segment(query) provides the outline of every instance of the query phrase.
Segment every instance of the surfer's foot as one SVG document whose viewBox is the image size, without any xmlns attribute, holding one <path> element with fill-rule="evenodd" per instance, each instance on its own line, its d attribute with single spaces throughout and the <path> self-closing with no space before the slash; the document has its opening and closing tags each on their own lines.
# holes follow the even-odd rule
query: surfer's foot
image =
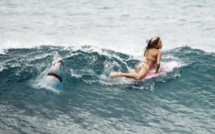
<svg viewBox="0 0 215 134">
<path fill-rule="evenodd" d="M 113 72 L 110 74 L 110 78 L 113 78 L 121 76 L 121 72 Z"/>
</svg>

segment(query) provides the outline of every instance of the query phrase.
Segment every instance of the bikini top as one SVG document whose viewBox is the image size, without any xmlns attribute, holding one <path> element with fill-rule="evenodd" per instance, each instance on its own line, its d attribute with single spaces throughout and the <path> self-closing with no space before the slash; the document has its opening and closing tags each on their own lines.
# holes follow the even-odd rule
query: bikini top
<svg viewBox="0 0 215 134">
<path fill-rule="evenodd" d="M 147 57 L 147 55 L 151 49 L 149 49 L 145 52 L 144 56 L 148 59 L 150 59 L 155 61 L 157 60 L 151 57 Z"/>
</svg>

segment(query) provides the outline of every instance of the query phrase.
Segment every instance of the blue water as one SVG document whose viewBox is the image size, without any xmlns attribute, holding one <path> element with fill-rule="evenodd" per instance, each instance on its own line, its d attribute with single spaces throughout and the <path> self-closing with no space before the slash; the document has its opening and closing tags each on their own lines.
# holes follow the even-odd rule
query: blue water
<svg viewBox="0 0 215 134">
<path fill-rule="evenodd" d="M 215 133 L 215 48 L 214 41 L 215 33 L 215 14 L 214 10 L 215 2 L 211 0 L 203 1 L 173 1 L 167 0 L 160 2 L 148 0 L 142 1 L 103 1 L 91 0 L 72 1 L 62 0 L 58 2 L 48 1 L 0 1 L 0 104 L 0 134 L 17 134 L 21 133 L 34 134 L 40 133 L 45 134 L 74 133 L 88 134 L 103 133 L 107 134 L 114 133 L 141 134 L 145 133 L 208 134 Z M 163 63 L 174 61 L 179 64 L 178 68 L 165 75 L 145 81 L 136 81 L 125 78 L 109 79 L 108 74 L 113 71 L 129 72 L 142 60 L 142 53 L 145 46 L 145 39 L 155 35 L 161 36 L 163 43 Z M 58 58 L 62 58 L 65 65 L 65 74 L 63 84 L 63 90 L 52 90 L 38 86 L 37 79 L 52 61 Z"/>
</svg>

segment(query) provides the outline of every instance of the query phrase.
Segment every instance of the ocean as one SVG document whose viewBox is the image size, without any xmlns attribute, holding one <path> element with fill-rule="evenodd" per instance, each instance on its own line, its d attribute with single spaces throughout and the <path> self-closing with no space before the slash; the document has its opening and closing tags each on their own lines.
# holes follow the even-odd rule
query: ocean
<svg viewBox="0 0 215 134">
<path fill-rule="evenodd" d="M 176 134 L 215 134 L 215 45 L 215 14 L 214 10 L 215 1 L 211 0 L 196 1 L 192 0 L 165 0 L 161 1 L 149 0 L 124 1 L 88 0 L 74 1 L 76 0 L 43 1 L 1 0 L 0 5 L 0 134 L 117 134 L 163 134 L 167 133 Z M 145 40 L 155 36 L 160 36 L 163 42 L 163 48 L 162 65 L 171 62 L 178 62 L 177 68 L 164 75 L 144 81 L 136 81 L 126 78 L 109 79 L 109 74 L 114 71 L 132 72 L 134 67 L 142 61 L 144 49 L 146 45 Z M 59 90 L 40 86 L 38 78 L 54 60 L 60 58 L 64 61 L 64 70 L 63 89 Z"/>
</svg>

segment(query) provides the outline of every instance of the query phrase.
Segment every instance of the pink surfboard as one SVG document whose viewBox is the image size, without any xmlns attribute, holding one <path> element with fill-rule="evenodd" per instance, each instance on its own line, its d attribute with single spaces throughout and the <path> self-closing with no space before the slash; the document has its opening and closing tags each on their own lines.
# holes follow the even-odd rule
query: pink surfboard
<svg viewBox="0 0 215 134">
<path fill-rule="evenodd" d="M 168 72 L 172 72 L 173 70 L 179 66 L 177 62 L 173 61 L 170 62 L 162 63 L 161 64 L 161 65 L 158 73 L 156 75 L 155 70 L 156 69 L 152 69 L 143 79 L 143 80 L 147 80 L 153 78 L 159 77 L 159 76 L 167 74 Z"/>
</svg>

